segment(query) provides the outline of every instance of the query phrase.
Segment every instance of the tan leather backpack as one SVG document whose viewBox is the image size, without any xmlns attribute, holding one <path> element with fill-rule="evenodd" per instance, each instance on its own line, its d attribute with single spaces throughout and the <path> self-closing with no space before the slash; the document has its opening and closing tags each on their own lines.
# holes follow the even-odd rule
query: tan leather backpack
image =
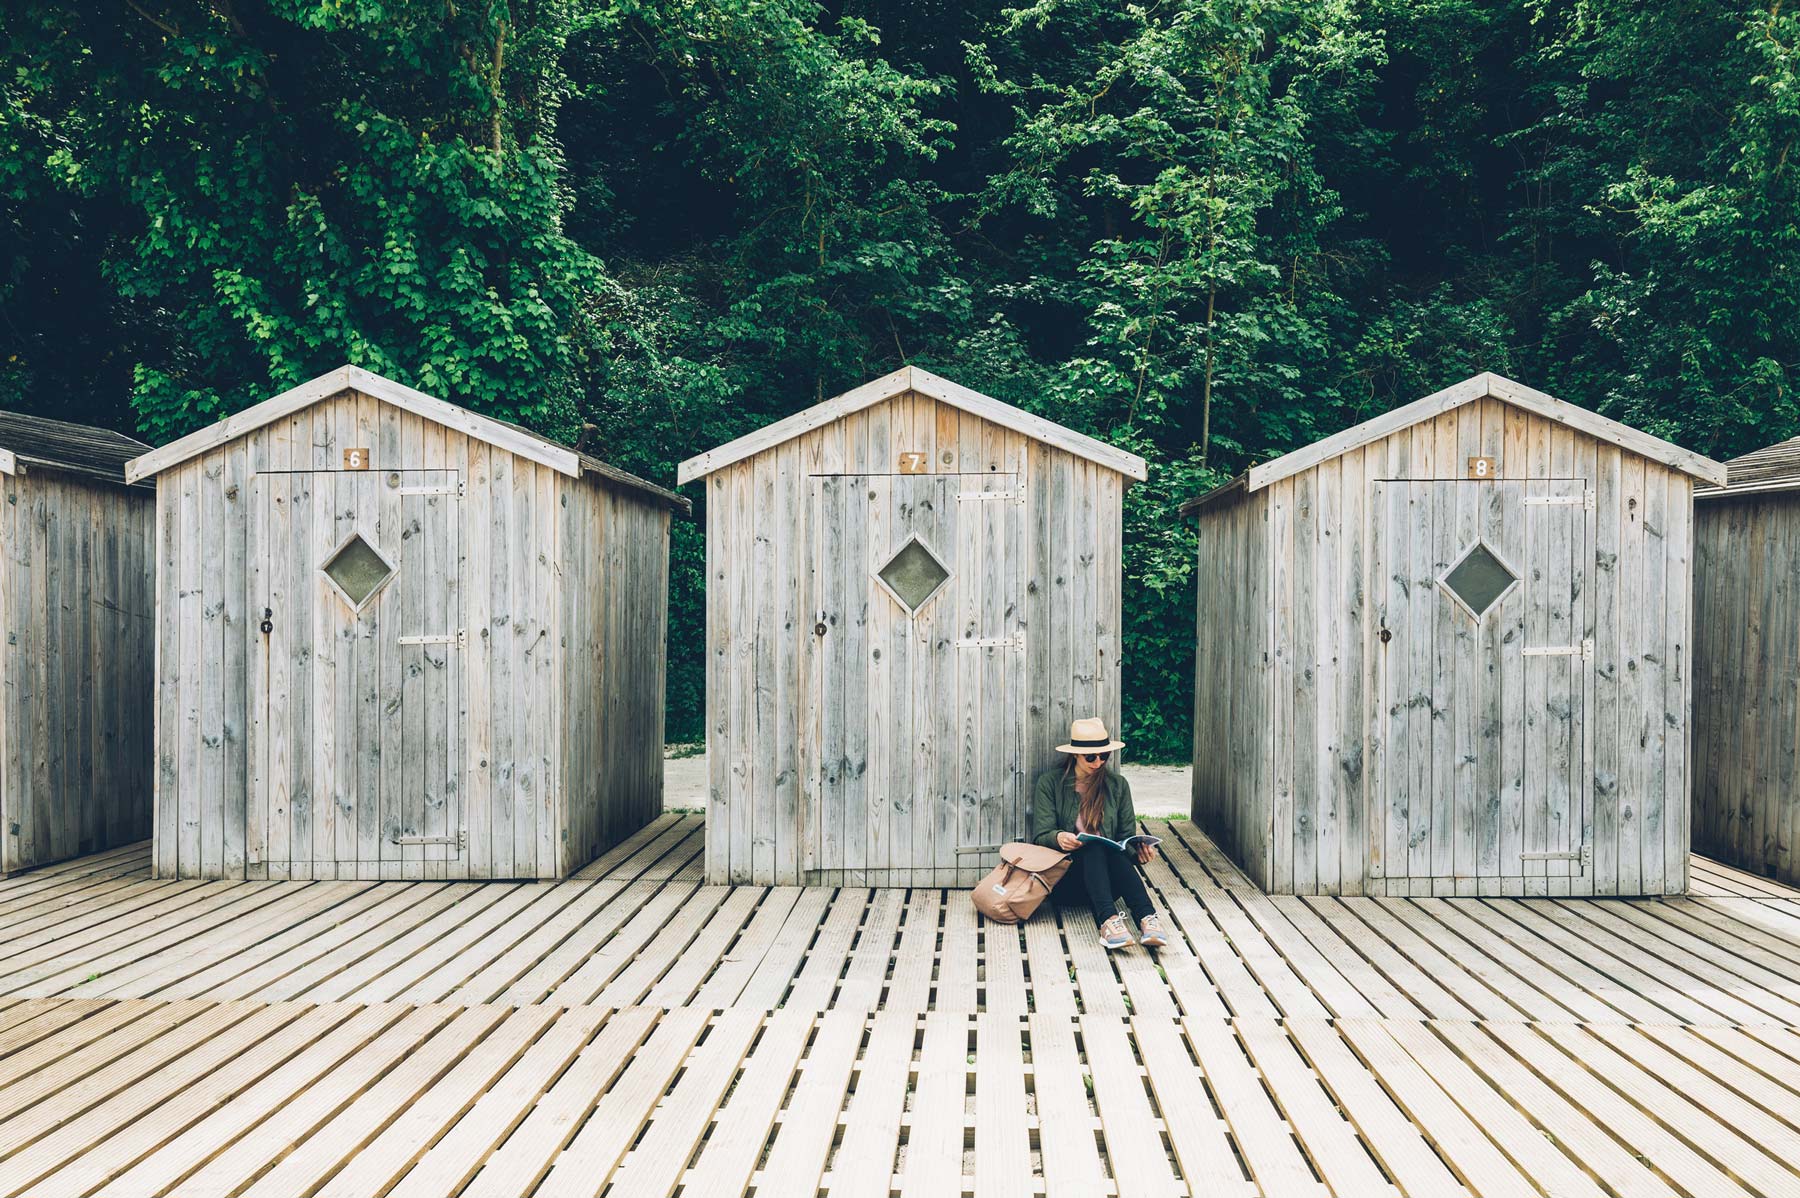
<svg viewBox="0 0 1800 1198">
<path fill-rule="evenodd" d="M 975 888 L 972 894 L 973 903 L 988 920 L 1009 924 L 1021 922 L 1031 916 L 1071 865 L 1070 855 L 1060 850 L 1026 842 L 1013 842 L 1001 846 L 1001 861 Z"/>
</svg>

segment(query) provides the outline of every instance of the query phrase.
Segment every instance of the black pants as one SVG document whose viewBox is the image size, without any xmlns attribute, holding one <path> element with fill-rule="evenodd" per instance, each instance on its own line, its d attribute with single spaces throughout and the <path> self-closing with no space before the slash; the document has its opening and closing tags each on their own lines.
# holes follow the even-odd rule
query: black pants
<svg viewBox="0 0 1800 1198">
<path fill-rule="evenodd" d="M 1052 891 L 1052 899 L 1061 907 L 1089 905 L 1097 923 L 1103 923 L 1117 913 L 1115 899 L 1123 897 L 1134 923 L 1155 912 L 1132 856 L 1099 844 L 1089 844 L 1071 853 L 1071 866 Z"/>
</svg>

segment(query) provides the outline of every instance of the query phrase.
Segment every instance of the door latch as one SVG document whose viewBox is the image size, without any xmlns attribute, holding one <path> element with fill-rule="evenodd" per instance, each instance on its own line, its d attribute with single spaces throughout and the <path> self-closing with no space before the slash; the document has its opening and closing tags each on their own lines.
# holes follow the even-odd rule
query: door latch
<svg viewBox="0 0 1800 1198">
<path fill-rule="evenodd" d="M 273 628 L 272 619 L 272 609 L 265 607 L 260 627 L 262 633 L 266 635 L 272 633 Z"/>
</svg>

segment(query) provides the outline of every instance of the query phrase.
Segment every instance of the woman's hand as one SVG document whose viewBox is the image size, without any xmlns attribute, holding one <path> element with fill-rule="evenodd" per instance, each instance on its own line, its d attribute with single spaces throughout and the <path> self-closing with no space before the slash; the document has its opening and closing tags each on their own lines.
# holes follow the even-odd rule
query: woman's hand
<svg viewBox="0 0 1800 1198">
<path fill-rule="evenodd" d="M 1140 864 L 1146 864 L 1157 857 L 1156 847 L 1148 844 L 1140 844 L 1138 847 L 1138 860 Z"/>
<path fill-rule="evenodd" d="M 1075 834 L 1065 831 L 1059 831 L 1057 835 L 1057 846 L 1064 851 L 1073 851 L 1081 848 L 1081 842 Z"/>
</svg>

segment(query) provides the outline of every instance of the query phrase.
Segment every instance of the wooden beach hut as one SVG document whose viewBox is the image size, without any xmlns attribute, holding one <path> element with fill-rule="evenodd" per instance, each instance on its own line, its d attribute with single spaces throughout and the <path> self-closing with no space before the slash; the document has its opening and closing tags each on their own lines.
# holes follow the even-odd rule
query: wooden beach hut
<svg viewBox="0 0 1800 1198">
<path fill-rule="evenodd" d="M 1692 836 L 1697 851 L 1788 884 L 1800 884 L 1800 440 L 1799 436 L 1727 462 L 1726 484 L 1696 488 L 1694 677 L 1696 694 Z"/>
<path fill-rule="evenodd" d="M 991 847 L 1024 834 L 1032 774 L 1051 763 L 1073 717 L 1099 715 L 1118 727 L 1122 494 L 1146 470 L 1142 459 L 917 368 L 904 368 L 682 463 L 679 481 L 706 480 L 709 801 L 706 875 L 715 883 L 941 886 L 970 884 L 991 866 Z"/>
<path fill-rule="evenodd" d="M 552 878 L 565 876 L 661 812 L 668 522 L 688 504 L 679 496 L 528 431 L 466 410 L 358 368 L 346 365 L 131 462 L 129 477 L 158 479 L 155 866 L 158 875 L 221 878 Z"/>
<path fill-rule="evenodd" d="M 1310 894 L 1663 894 L 1687 890 L 1693 484 L 1723 482 L 1724 467 L 1697 454 L 1494 374 L 1482 374 L 1250 470 L 1181 509 L 1197 518 L 1199 543 L 1193 816 L 1269 892 Z"/>
<path fill-rule="evenodd" d="M 147 715 L 153 675 L 152 535 L 155 497 L 152 487 L 127 485 L 123 464 L 150 447 L 114 431 L 0 411 L 0 633 L 0 869 L 0 875 L 144 839 L 150 831 L 151 723 Z"/>
</svg>

